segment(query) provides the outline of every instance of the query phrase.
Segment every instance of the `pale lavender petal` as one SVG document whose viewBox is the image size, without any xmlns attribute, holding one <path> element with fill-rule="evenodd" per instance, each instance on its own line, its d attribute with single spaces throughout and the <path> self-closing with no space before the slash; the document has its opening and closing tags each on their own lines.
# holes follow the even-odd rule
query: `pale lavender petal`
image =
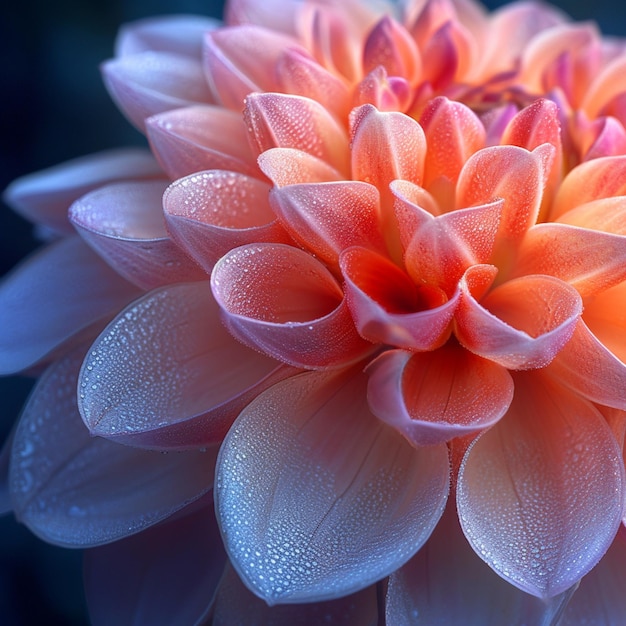
<svg viewBox="0 0 626 626">
<path fill-rule="evenodd" d="M 372 586 L 368 587 L 357 593 L 333 600 L 308 604 L 289 604 L 270 607 L 262 600 L 253 595 L 244 585 L 232 567 L 227 567 L 216 597 L 212 626 L 312 626 L 316 624 L 334 626 L 376 626 L 378 617 L 376 587 Z"/>
<path fill-rule="evenodd" d="M 212 96 L 205 80 L 200 61 L 183 55 L 166 52 L 155 52 L 150 51 L 106 61 L 102 67 L 104 82 L 113 100 L 132 123 L 143 132 L 146 118 L 162 112 L 195 104 L 212 102 Z"/>
<path fill-rule="evenodd" d="M 575 585 L 556 597 L 544 600 L 521 591 L 498 576 L 475 554 L 461 531 L 453 501 L 449 502 L 442 518 L 427 543 L 411 561 L 390 576 L 386 600 L 386 614 L 387 624 L 395 626 L 430 626 L 434 625 L 495 626 L 526 624 L 534 626 L 554 626 L 560 613 L 575 590 Z"/>
<path fill-rule="evenodd" d="M 368 587 L 405 563 L 426 541 L 443 511 L 448 491 L 448 456 L 445 444 L 414 449 L 395 431 L 373 417 L 366 402 L 367 377 L 359 371 L 306 372 L 270 388 L 243 411 L 226 437 L 219 457 L 216 481 L 216 508 L 229 558 L 247 586 L 270 605 L 320 601 L 338 598 Z"/>
<path fill-rule="evenodd" d="M 86 424 L 92 434 L 135 446 L 156 449 L 196 449 L 220 441 L 238 414 L 250 400 L 272 384 L 293 372 L 288 368 L 244 346 L 230 336 L 219 320 L 219 309 L 211 295 L 208 282 L 173 285 L 150 292 L 120 313 L 95 342 L 88 353 L 79 378 L 79 409 Z"/>
<path fill-rule="evenodd" d="M 196 624 L 206 615 L 211 606 L 226 563 L 226 557 L 213 510 L 212 498 L 210 494 L 202 499 L 206 505 L 183 516 L 184 510 L 172 520 L 167 520 L 140 533 L 113 543 L 87 550 L 84 559 L 85 592 L 91 624 L 95 626 L 131 626 L 141 624 L 149 625 Z"/>
<path fill-rule="evenodd" d="M 120 539 L 140 531 L 164 519 L 209 491 L 212 486 L 217 447 L 210 448 L 207 452 L 193 451 L 171 454 L 140 450 L 91 436 L 79 415 L 76 398 L 77 380 L 85 349 L 79 349 L 53 364 L 40 379 L 24 409 L 15 434 L 10 467 L 10 489 L 16 517 L 39 537 L 53 544 L 69 547 L 92 547 Z"/>
<path fill-rule="evenodd" d="M 478 437 L 468 449 L 459 472 L 457 488 L 457 503 L 462 528 L 477 554 L 502 577 L 524 591 L 540 598 L 550 598 L 566 591 L 597 564 L 611 544 L 621 522 L 624 505 L 624 468 L 621 449 L 601 413 L 589 402 L 538 370 L 527 373 L 514 373 L 515 395 L 508 413 L 493 427 Z"/>
<path fill-rule="evenodd" d="M 67 217 L 69 206 L 77 199 L 86 193 L 105 184 L 119 180 L 160 178 L 163 173 L 152 155 L 146 150 L 134 148 L 105 151 L 73 160 L 17 179 L 4 192 L 4 201 L 25 218 L 58 233 L 68 234 L 75 232 Z"/>
<path fill-rule="evenodd" d="M 115 45 L 115 56 L 120 57 L 151 51 L 176 53 L 200 59 L 202 55 L 202 47 L 204 34 L 219 27 L 221 23 L 217 20 L 198 15 L 184 15 L 183 14 L 152 17 L 135 21 L 124 25 L 120 28 Z"/>
<path fill-rule="evenodd" d="M 137 182 L 133 181 L 109 185 L 87 194 L 73 204 L 69 213 L 70 219 L 86 242 L 112 267 L 121 275 L 141 288 L 146 290 L 174 282 L 207 279 L 207 273 L 185 254 L 169 237 L 165 225 L 162 197 L 168 183 L 163 181 Z"/>
<path fill-rule="evenodd" d="M 0 287 L 0 300 L 4 303 L 0 310 L 0 374 L 7 374 L 21 371 L 34 365 L 64 346 L 70 339 L 82 341 L 86 333 L 97 332 L 121 308 L 141 293 L 138 289 L 123 279 L 108 266 L 78 237 L 70 237 L 51 245 L 32 256 L 5 278 Z"/>
</svg>

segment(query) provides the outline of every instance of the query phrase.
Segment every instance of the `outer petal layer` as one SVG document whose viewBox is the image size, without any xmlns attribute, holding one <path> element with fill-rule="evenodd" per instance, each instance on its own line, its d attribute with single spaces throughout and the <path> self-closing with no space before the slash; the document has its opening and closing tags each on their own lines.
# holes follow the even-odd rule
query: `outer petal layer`
<svg viewBox="0 0 626 626">
<path fill-rule="evenodd" d="M 445 445 L 414 449 L 398 434 L 370 414 L 365 398 L 366 377 L 361 373 L 308 372 L 269 389 L 243 411 L 226 438 L 218 462 L 216 497 L 218 516 L 231 561 L 248 587 L 270 604 L 312 602 L 340 597 L 367 587 L 399 567 L 422 546 L 444 509 L 448 487 L 448 459 Z"/>
</svg>

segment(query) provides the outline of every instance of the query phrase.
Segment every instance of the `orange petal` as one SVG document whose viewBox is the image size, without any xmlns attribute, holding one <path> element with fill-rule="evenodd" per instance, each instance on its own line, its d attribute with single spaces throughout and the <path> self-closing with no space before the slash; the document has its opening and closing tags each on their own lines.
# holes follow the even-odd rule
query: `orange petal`
<svg viewBox="0 0 626 626">
<path fill-rule="evenodd" d="M 336 181 L 342 180 L 342 175 L 324 161 L 306 152 L 292 148 L 271 148 L 259 155 L 258 160 L 259 168 L 272 182 L 277 188 L 302 183 L 316 183 Z"/>
</svg>

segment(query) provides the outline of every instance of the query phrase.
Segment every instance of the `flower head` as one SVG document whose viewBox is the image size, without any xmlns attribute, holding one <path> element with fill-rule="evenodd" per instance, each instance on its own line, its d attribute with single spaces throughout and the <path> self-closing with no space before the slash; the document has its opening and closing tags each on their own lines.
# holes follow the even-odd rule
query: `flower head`
<svg viewBox="0 0 626 626">
<path fill-rule="evenodd" d="M 54 543 L 88 548 L 87 590 L 93 614 L 104 620 L 113 616 L 99 592 L 104 573 L 153 551 L 149 603 L 186 623 L 212 616 L 214 623 L 248 622 L 254 610 L 285 621 L 344 615 L 357 624 L 385 611 L 389 623 L 463 623 L 558 623 L 568 624 L 607 579 L 622 580 L 625 475 L 622 449 L 626 422 L 626 206 L 624 44 L 605 41 L 593 26 L 572 24 L 554 8 L 516 2 L 491 15 L 469 0 L 386 3 L 275 0 L 261 7 L 250 0 L 232 0 L 224 27 L 196 18 L 164 18 L 128 26 L 120 34 L 116 58 L 102 66 L 106 84 L 124 114 L 146 134 L 155 159 L 134 151 L 99 155 L 13 183 L 6 196 L 20 212 L 58 232 L 60 237 L 0 286 L 4 372 L 46 368 L 17 426 L 10 454 L 11 507 L 34 532 Z M 171 568 L 202 593 L 162 589 Z M 624 601 L 616 594 L 605 607 L 592 602 L 592 614 L 620 615 Z M 237 603 L 247 589 L 271 606 Z M 504 603 L 489 614 L 494 587 Z M 162 548 L 176 537 L 176 554 Z"/>
</svg>

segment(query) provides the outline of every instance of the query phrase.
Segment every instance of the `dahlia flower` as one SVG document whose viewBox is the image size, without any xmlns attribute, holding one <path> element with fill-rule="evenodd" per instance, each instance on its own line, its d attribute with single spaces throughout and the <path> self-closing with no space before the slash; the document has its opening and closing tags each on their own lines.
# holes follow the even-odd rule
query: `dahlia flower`
<svg viewBox="0 0 626 626">
<path fill-rule="evenodd" d="M 519 1 L 490 14 L 472 0 L 408 0 L 402 3 L 349 0 L 230 0 L 223 25 L 197 16 L 162 17 L 123 27 L 114 58 L 101 67 L 107 88 L 124 115 L 146 135 L 150 150 L 128 149 L 96 154 L 20 179 L 5 192 L 8 203 L 51 235 L 45 245 L 0 285 L 0 371 L 41 375 L 2 454 L 2 505 L 41 538 L 58 545 L 85 549 L 85 590 L 93 623 L 190 624 L 618 624 L 626 613 L 623 446 L 626 421 L 626 45 L 603 37 L 593 24 L 576 24 L 552 6 Z"/>
</svg>

